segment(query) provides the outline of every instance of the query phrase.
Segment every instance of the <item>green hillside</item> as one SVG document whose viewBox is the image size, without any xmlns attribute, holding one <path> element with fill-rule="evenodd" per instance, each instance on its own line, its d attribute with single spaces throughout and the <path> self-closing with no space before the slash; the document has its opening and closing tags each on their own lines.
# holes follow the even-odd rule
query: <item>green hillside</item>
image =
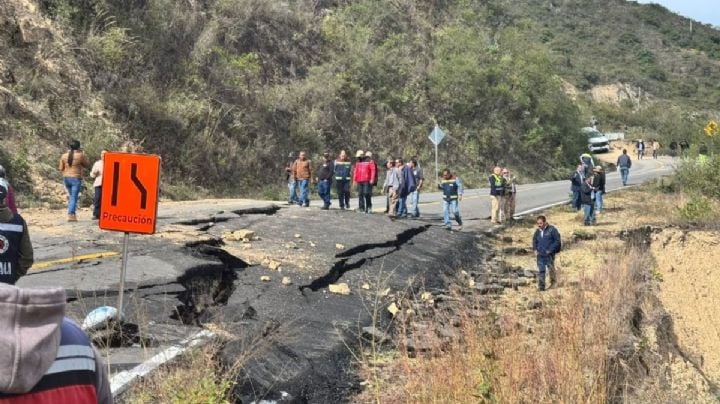
<svg viewBox="0 0 720 404">
<path fill-rule="evenodd" d="M 0 6 L 0 77 L 0 86 L 9 101 L 0 128 L 6 135 L 0 142 L 16 139 L 4 149 L 11 164 L 29 166 L 28 184 L 60 176 L 52 169 L 63 142 L 70 137 L 81 138 L 92 155 L 102 147 L 134 149 L 163 154 L 165 192 L 172 197 L 192 197 L 200 194 L 274 196 L 281 183 L 281 170 L 288 152 L 303 149 L 316 157 L 323 151 L 370 149 L 381 157 L 419 155 L 426 163 L 432 159 L 432 146 L 426 137 L 436 122 L 449 134 L 441 147 L 441 164 L 458 170 L 470 185 L 478 183 L 492 165 L 506 164 L 529 179 L 561 178 L 585 146 L 576 130 L 596 114 L 605 128 L 694 139 L 720 99 L 720 31 L 689 21 L 658 7 L 617 0 L 534 1 L 406 0 L 275 0 L 43 0 L 36 3 L 12 0 Z M 591 91 L 603 85 L 620 83 L 639 95 L 615 102 L 597 102 Z"/>
</svg>

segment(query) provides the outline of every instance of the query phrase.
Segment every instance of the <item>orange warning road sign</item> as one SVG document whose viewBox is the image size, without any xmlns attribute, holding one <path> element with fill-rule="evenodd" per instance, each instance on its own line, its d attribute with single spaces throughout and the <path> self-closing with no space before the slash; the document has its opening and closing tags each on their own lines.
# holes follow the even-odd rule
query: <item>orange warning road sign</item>
<svg viewBox="0 0 720 404">
<path fill-rule="evenodd" d="M 99 225 L 101 229 L 107 230 L 146 234 L 154 234 L 156 226 L 160 169 L 161 158 L 156 155 L 109 152 L 104 155 L 102 190 L 101 211 Z"/>
</svg>

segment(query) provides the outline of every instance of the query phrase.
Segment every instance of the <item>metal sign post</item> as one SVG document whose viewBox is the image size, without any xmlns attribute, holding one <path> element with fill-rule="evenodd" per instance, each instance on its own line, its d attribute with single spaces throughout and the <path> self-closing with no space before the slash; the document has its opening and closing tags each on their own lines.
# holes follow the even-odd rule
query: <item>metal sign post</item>
<svg viewBox="0 0 720 404">
<path fill-rule="evenodd" d="M 439 177 L 438 156 L 438 146 L 441 142 L 445 136 L 445 134 L 439 126 L 436 124 L 434 128 L 431 132 L 429 136 L 430 141 L 434 144 L 435 148 L 435 180 L 437 181 Z"/>
<path fill-rule="evenodd" d="M 121 270 L 118 302 L 117 309 L 120 317 L 123 309 L 123 302 L 125 283 L 127 267 L 128 255 L 129 233 L 125 232 L 123 238 L 123 240 Z"/>
</svg>

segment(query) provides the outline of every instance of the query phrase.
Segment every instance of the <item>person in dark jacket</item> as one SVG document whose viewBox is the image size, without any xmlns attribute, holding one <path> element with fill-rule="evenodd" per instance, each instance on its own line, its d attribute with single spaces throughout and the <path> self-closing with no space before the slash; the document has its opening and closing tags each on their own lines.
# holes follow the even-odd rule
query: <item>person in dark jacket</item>
<svg viewBox="0 0 720 404">
<path fill-rule="evenodd" d="M 397 217 L 408 217 L 407 200 L 409 195 L 416 190 L 416 183 L 412 168 L 404 162 L 402 158 L 396 159 L 396 168 L 399 169 L 402 176 L 402 187 L 400 188 Z"/>
<path fill-rule="evenodd" d="M 443 223 L 447 230 L 452 230 L 452 225 L 450 221 L 450 215 L 453 215 L 458 225 L 458 230 L 462 230 L 462 220 L 459 208 L 459 203 L 462 199 L 462 196 L 464 191 L 462 181 L 451 173 L 450 169 L 444 169 L 442 172 L 442 181 L 438 185 L 438 189 L 442 190 L 443 194 Z"/>
<path fill-rule="evenodd" d="M 556 254 L 561 250 L 561 237 L 559 231 L 553 226 L 547 223 L 546 217 L 542 215 L 537 217 L 536 221 L 537 227 L 533 237 L 533 249 L 536 259 L 538 270 L 538 288 L 541 292 L 545 290 L 545 277 L 546 271 L 549 272 L 551 287 L 557 287 L 557 282 L 556 271 L 554 263 Z"/>
<path fill-rule="evenodd" d="M 624 187 L 627 183 L 628 179 L 629 171 L 632 165 L 631 157 L 627 153 L 627 149 L 622 149 L 622 155 L 619 156 L 616 165 L 620 172 L 621 180 Z"/>
<path fill-rule="evenodd" d="M 27 224 L 21 215 L 13 213 L 6 205 L 6 201 L 8 193 L 7 187 L 4 183 L 0 183 L 0 283 L 14 285 L 19 278 L 25 275 L 34 262 L 33 253 L 33 249 L 28 230 Z"/>
<path fill-rule="evenodd" d="M 594 176 L 592 175 L 587 177 L 583 183 L 580 191 L 581 197 L 581 203 L 583 208 L 584 214 L 584 225 L 588 226 L 593 225 L 596 223 L 595 213 L 594 209 L 595 187 L 593 186 L 594 182 Z"/>
<path fill-rule="evenodd" d="M 334 173 L 334 165 L 329 153 L 325 152 L 323 155 L 324 160 L 316 172 L 316 181 L 318 185 L 318 194 L 323 201 L 323 205 L 322 210 L 328 210 L 331 204 L 331 190 L 332 180 Z"/>
<path fill-rule="evenodd" d="M 350 208 L 350 191 L 352 167 L 345 150 L 342 150 L 334 163 L 334 173 L 340 209 L 342 210 Z"/>
<path fill-rule="evenodd" d="M 580 191 L 585 177 L 584 173 L 584 169 L 583 165 L 578 165 L 575 172 L 572 175 L 570 179 L 571 183 L 572 200 L 571 203 L 572 207 L 577 210 L 581 210 L 581 204 Z"/>
<path fill-rule="evenodd" d="M 606 179 L 605 173 L 602 166 L 596 166 L 593 171 L 594 175 L 593 187 L 595 188 L 595 210 L 596 214 L 602 212 L 603 208 L 603 197 L 605 193 Z"/>
</svg>

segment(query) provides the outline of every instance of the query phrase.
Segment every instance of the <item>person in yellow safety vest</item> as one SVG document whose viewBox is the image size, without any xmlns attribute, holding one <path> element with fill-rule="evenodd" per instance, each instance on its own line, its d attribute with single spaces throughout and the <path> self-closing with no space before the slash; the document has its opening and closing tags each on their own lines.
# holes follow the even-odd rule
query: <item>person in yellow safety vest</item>
<svg viewBox="0 0 720 404">
<path fill-rule="evenodd" d="M 502 169 L 496 166 L 493 170 L 493 174 L 489 176 L 490 191 L 491 199 L 491 221 L 497 224 L 501 224 L 501 213 L 503 209 L 505 190 L 505 180 L 502 176 Z"/>
<path fill-rule="evenodd" d="M 342 150 L 334 163 L 334 174 L 337 188 L 340 210 L 350 209 L 350 196 L 351 176 L 352 170 L 351 163 L 348 159 L 346 151 Z"/>
<path fill-rule="evenodd" d="M 503 220 L 508 220 L 512 221 L 514 216 L 516 203 L 516 195 L 517 189 L 516 180 L 515 176 L 511 174 L 507 168 L 502 168 L 502 175 L 505 180 L 505 192 L 504 199 Z"/>
</svg>

